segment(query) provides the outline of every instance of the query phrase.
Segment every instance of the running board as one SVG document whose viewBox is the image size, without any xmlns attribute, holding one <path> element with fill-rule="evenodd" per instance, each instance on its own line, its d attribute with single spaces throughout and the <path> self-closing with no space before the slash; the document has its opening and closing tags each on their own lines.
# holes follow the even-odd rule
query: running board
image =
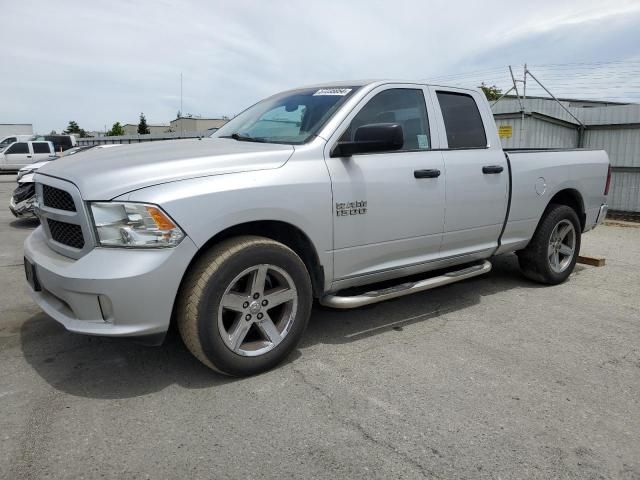
<svg viewBox="0 0 640 480">
<path fill-rule="evenodd" d="M 340 309 L 346 309 L 355 308 L 431 289 L 474 277 L 490 272 L 492 267 L 491 263 L 486 260 L 481 263 L 433 277 L 413 282 L 408 282 L 383 289 L 371 291 L 358 295 L 350 296 L 328 295 L 320 299 L 320 303 L 325 306 Z"/>
</svg>

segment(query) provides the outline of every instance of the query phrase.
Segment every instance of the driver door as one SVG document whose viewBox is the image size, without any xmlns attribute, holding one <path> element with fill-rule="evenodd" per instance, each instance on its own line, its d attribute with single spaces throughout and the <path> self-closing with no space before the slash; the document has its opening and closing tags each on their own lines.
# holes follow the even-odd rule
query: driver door
<svg viewBox="0 0 640 480">
<path fill-rule="evenodd" d="M 15 142 L 5 150 L 4 155 L 5 162 L 4 167 L 12 169 L 15 168 L 17 169 L 28 164 L 33 163 L 32 158 L 32 153 L 28 142 Z"/>
<path fill-rule="evenodd" d="M 337 281 L 371 275 L 373 280 L 392 277 L 409 268 L 417 268 L 438 258 L 444 229 L 445 173 L 442 152 L 436 150 L 438 136 L 430 119 L 434 117 L 429 95 L 422 86 L 397 84 L 378 87 L 366 96 L 327 143 L 325 157 L 331 178 L 333 194 L 334 246 L 334 274 Z M 403 128 L 404 144 L 400 150 L 361 154 L 355 154 L 349 157 L 331 157 L 331 149 L 339 141 L 353 140 L 357 127 L 377 123 L 397 123 Z"/>
</svg>

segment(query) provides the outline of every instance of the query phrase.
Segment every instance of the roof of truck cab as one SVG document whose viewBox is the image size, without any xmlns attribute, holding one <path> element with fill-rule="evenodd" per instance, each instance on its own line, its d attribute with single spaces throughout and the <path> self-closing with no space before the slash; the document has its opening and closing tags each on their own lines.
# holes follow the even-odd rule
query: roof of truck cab
<svg viewBox="0 0 640 480">
<path fill-rule="evenodd" d="M 294 89 L 319 88 L 344 87 L 354 87 L 375 86 L 393 83 L 394 84 L 412 84 L 456 89 L 472 91 L 478 91 L 478 88 L 469 88 L 453 85 L 446 85 L 435 83 L 431 83 L 425 80 L 392 79 L 362 79 L 358 80 L 343 80 L 331 82 L 326 82 L 302 86 Z"/>
</svg>

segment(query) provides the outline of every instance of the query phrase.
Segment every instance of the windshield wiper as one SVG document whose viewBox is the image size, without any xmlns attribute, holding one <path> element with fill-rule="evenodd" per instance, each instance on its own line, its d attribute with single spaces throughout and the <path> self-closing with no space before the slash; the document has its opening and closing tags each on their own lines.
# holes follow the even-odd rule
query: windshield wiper
<svg viewBox="0 0 640 480">
<path fill-rule="evenodd" d="M 225 138 L 231 138 L 238 141 L 257 142 L 264 143 L 268 142 L 265 139 L 256 137 L 252 137 L 247 135 L 243 135 L 236 132 L 227 137 L 222 137 Z"/>
</svg>

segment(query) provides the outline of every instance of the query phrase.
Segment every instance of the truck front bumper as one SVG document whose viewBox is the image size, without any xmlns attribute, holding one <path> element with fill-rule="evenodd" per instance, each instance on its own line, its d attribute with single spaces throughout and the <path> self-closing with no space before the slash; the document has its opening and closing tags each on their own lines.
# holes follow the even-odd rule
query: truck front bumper
<svg viewBox="0 0 640 480">
<path fill-rule="evenodd" d="M 173 306 L 184 272 L 197 251 L 195 244 L 187 237 L 176 247 L 159 249 L 138 249 L 96 248 L 77 260 L 63 256 L 51 250 L 46 243 L 42 227 L 38 227 L 26 240 L 24 246 L 25 268 L 33 270 L 36 280 L 31 280 L 29 289 L 35 301 L 46 313 L 64 326 L 69 331 L 93 335 L 121 337 L 142 337 L 150 343 L 161 343 L 170 323 Z"/>
<path fill-rule="evenodd" d="M 33 208 L 33 204 L 34 198 L 30 198 L 16 203 L 14 196 L 11 197 L 10 202 L 9 208 L 13 215 L 18 218 L 25 217 L 35 217 Z"/>
</svg>

